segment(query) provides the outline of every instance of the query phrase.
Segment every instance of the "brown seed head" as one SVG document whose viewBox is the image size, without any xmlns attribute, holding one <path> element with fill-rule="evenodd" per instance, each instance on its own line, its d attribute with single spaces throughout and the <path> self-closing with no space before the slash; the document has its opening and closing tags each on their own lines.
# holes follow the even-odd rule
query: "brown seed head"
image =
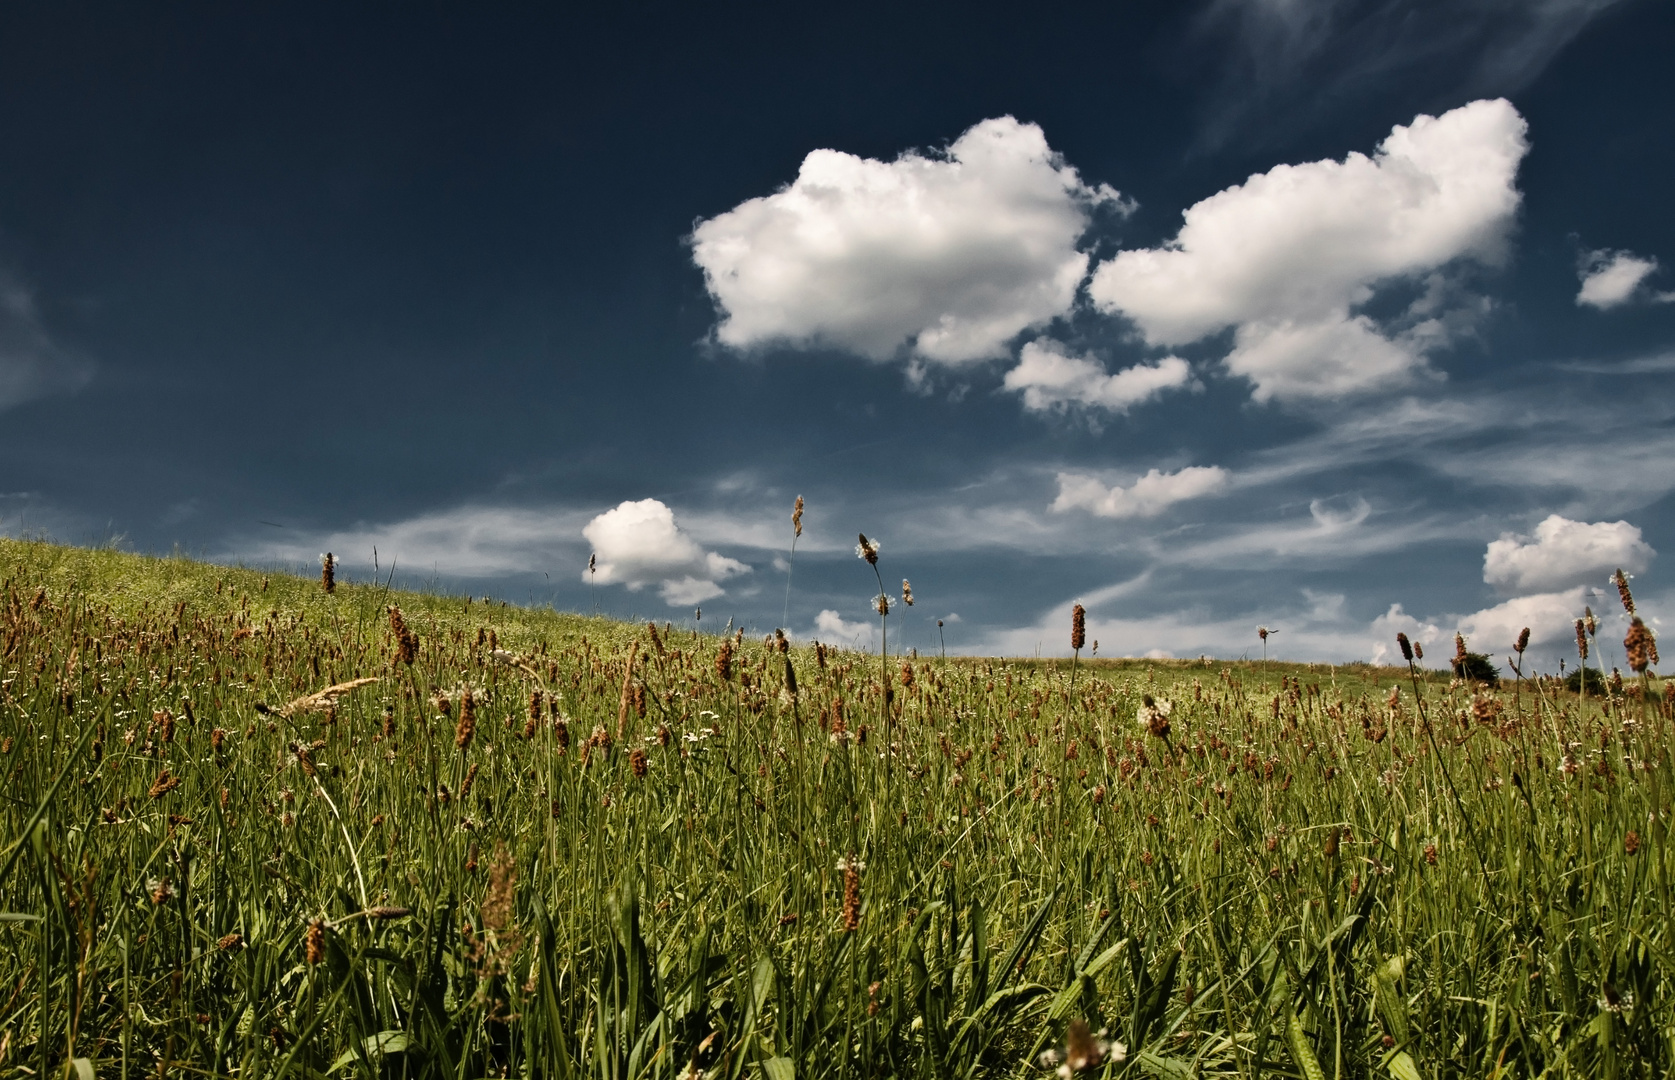
<svg viewBox="0 0 1675 1080">
<path fill-rule="evenodd" d="M 871 541 L 863 534 L 858 534 L 859 540 L 856 551 L 857 556 L 867 561 L 869 565 L 877 566 L 878 554 L 881 547 L 880 543 L 876 541 Z"/>
<path fill-rule="evenodd" d="M 715 661 L 715 668 L 718 678 L 723 682 L 730 682 L 733 653 L 733 641 L 729 639 L 724 639 L 718 651 Z"/>
<path fill-rule="evenodd" d="M 844 864 L 844 891 L 843 914 L 844 929 L 846 933 L 853 932 L 859 928 L 861 907 L 860 872 L 855 859 L 852 855 Z"/>
<path fill-rule="evenodd" d="M 1528 646 L 1531 632 L 1530 628 L 1526 627 L 1521 630 L 1514 646 L 1515 651 L 1520 654 L 1526 651 Z"/>
<path fill-rule="evenodd" d="M 1468 655 L 1465 639 L 1462 634 L 1457 632 L 1455 636 L 1455 646 L 1456 650 L 1454 660 L 1455 669 L 1459 671 L 1467 659 Z"/>
<path fill-rule="evenodd" d="M 1411 643 L 1405 632 L 1398 632 L 1397 637 L 1397 642 L 1403 657 L 1405 661 L 1410 663 L 1414 660 L 1414 656 Z"/>
<path fill-rule="evenodd" d="M 1584 662 L 1588 659 L 1589 653 L 1585 624 L 1583 619 L 1578 618 L 1575 622 L 1574 626 L 1577 649 L 1580 659 Z"/>
<path fill-rule="evenodd" d="M 1655 638 L 1652 632 L 1637 615 L 1632 621 L 1624 642 L 1624 646 L 1628 664 L 1635 673 L 1639 674 L 1660 663 Z"/>
<path fill-rule="evenodd" d="M 335 589 L 335 567 L 336 561 L 332 553 L 328 552 L 321 556 L 322 571 L 321 576 L 321 587 L 327 593 L 333 593 Z"/>
<path fill-rule="evenodd" d="M 1618 590 L 1620 599 L 1626 613 L 1632 617 L 1636 614 L 1634 601 L 1628 585 L 1628 579 L 1620 567 L 1614 573 L 1611 580 Z"/>
<path fill-rule="evenodd" d="M 1640 847 L 1641 839 L 1636 831 L 1630 830 L 1625 834 L 1624 846 L 1626 854 L 1631 855 L 1636 854 Z"/>
<path fill-rule="evenodd" d="M 914 605 L 914 599 L 911 585 L 908 579 L 904 578 L 902 582 L 902 597 L 905 604 L 910 607 Z"/>
<path fill-rule="evenodd" d="M 305 936 L 305 960 L 310 965 L 317 965 L 325 959 L 324 933 L 324 922 L 318 918 L 310 921 Z"/>
<path fill-rule="evenodd" d="M 641 747 L 634 747 L 629 753 L 629 762 L 632 773 L 636 779 L 644 779 L 648 771 L 648 764 L 646 752 Z"/>
<path fill-rule="evenodd" d="M 514 915 L 516 868 L 514 859 L 503 843 L 497 842 L 491 861 L 488 883 L 481 909 L 483 924 L 488 928 L 497 932 L 503 932 L 511 927 Z"/>
<path fill-rule="evenodd" d="M 460 714 L 456 732 L 456 747 L 462 751 L 467 750 L 473 739 L 476 728 L 475 704 L 473 695 L 469 687 L 462 689 L 460 696 Z"/>
<path fill-rule="evenodd" d="M 1078 603 L 1073 606 L 1072 614 L 1071 643 L 1072 650 L 1078 652 L 1084 647 L 1086 634 L 1085 625 L 1085 608 Z"/>
<path fill-rule="evenodd" d="M 794 537 L 800 537 L 802 530 L 802 526 L 801 522 L 804 508 L 804 498 L 800 495 L 796 497 L 794 509 L 791 519 L 794 527 Z"/>
</svg>

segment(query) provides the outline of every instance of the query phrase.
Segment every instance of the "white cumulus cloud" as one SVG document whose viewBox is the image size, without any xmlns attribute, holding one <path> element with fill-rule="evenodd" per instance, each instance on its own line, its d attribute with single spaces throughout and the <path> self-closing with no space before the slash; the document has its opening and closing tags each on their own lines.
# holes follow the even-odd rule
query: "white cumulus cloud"
<svg viewBox="0 0 1675 1080">
<path fill-rule="evenodd" d="M 1618 567 L 1630 573 L 1643 572 L 1657 554 L 1644 540 L 1640 529 L 1626 521 L 1586 523 L 1551 514 L 1536 526 L 1533 537 L 1506 533 L 1486 546 L 1483 581 L 1506 593 L 1550 592 L 1582 584 L 1597 584 Z"/>
<path fill-rule="evenodd" d="M 770 344 L 841 349 L 873 359 L 888 359 L 905 345 L 926 361 L 954 364 L 1003 356 L 1010 338 L 1070 310 L 1089 260 L 1077 247 L 1098 202 L 1127 206 L 1109 186 L 1090 187 L 1050 148 L 1040 127 L 1005 116 L 979 122 L 939 155 L 908 151 L 891 163 L 824 148 L 808 153 L 793 183 L 698 224 L 691 237 L 693 256 L 722 315 L 714 335 L 722 344 L 741 349 Z"/>
<path fill-rule="evenodd" d="M 656 585 L 663 600 L 671 606 L 686 606 L 723 594 L 722 580 L 751 570 L 746 564 L 713 552 L 707 552 L 677 525 L 672 510 L 657 499 L 627 501 L 593 518 L 583 529 L 583 535 L 592 545 L 597 562 L 596 579 L 599 584 L 620 583 L 634 592 L 647 585 Z M 583 580 L 590 579 L 584 569 Z"/>
<path fill-rule="evenodd" d="M 1440 321 L 1425 317 L 1432 302 L 1415 304 L 1402 327 L 1381 327 L 1355 310 L 1372 298 L 1378 284 L 1421 278 L 1459 259 L 1496 263 L 1520 199 L 1514 178 L 1527 148 L 1526 123 L 1509 101 L 1483 100 L 1394 129 L 1371 156 L 1353 152 L 1343 159 L 1279 166 L 1190 206 L 1178 235 L 1159 248 L 1124 250 L 1096 268 L 1088 292 L 1098 309 L 1128 316 L 1152 345 L 1184 345 L 1234 327 L 1234 350 L 1227 360 L 1228 369 L 1253 381 L 1256 400 L 1328 398 L 1405 381 L 1426 368 L 1425 350 L 1447 337 Z"/>
<path fill-rule="evenodd" d="M 1513 646 L 1524 628 L 1531 629 L 1531 647 L 1548 646 L 1565 642 L 1572 638 L 1575 618 L 1581 615 L 1588 601 L 1585 588 L 1580 586 L 1569 590 L 1539 593 L 1512 598 L 1492 607 L 1459 618 L 1458 627 L 1472 651 L 1481 652 L 1497 660 L 1513 654 Z"/>
<path fill-rule="evenodd" d="M 1581 285 L 1575 301 L 1580 306 L 1590 306 L 1603 311 L 1623 305 L 1634 299 L 1638 293 L 1655 302 L 1675 302 L 1675 293 L 1642 291 L 1641 287 L 1647 277 L 1659 268 L 1656 258 L 1637 256 L 1627 251 L 1596 250 L 1585 253 L 1578 269 Z"/>
<path fill-rule="evenodd" d="M 1032 412 L 1061 411 L 1073 406 L 1094 407 L 1120 413 L 1156 397 L 1165 391 L 1188 386 L 1193 382 L 1190 364 L 1177 356 L 1168 356 L 1152 364 L 1138 364 L 1108 375 L 1102 363 L 1089 356 L 1069 356 L 1062 344 L 1049 338 L 1026 343 L 1021 351 L 1018 365 L 1005 375 L 1004 388 L 1022 393 L 1024 407 Z"/>
<path fill-rule="evenodd" d="M 1051 507 L 1057 513 L 1081 508 L 1097 516 L 1122 519 L 1156 516 L 1173 504 L 1218 493 L 1228 485 L 1231 474 L 1219 466 L 1187 467 L 1167 474 L 1154 468 L 1127 487 L 1106 485 L 1095 476 L 1071 473 L 1058 473 L 1059 493 Z"/>
<path fill-rule="evenodd" d="M 835 609 L 824 609 L 818 613 L 815 622 L 815 638 L 847 647 L 854 647 L 869 640 L 875 628 L 868 622 L 851 622 L 843 618 Z"/>
</svg>

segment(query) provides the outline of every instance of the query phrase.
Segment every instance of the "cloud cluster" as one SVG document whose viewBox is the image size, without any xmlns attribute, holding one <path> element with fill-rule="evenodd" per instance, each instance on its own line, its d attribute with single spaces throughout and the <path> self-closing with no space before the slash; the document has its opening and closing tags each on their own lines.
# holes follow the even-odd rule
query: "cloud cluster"
<svg viewBox="0 0 1675 1080">
<path fill-rule="evenodd" d="M 1554 513 L 1536 525 L 1533 537 L 1506 533 L 1486 546 L 1483 580 L 1505 593 L 1516 594 L 1564 589 L 1583 584 L 1599 584 L 1617 567 L 1634 574 L 1645 570 L 1657 553 L 1645 542 L 1640 529 L 1626 521 L 1586 523 L 1571 520 Z"/>
<path fill-rule="evenodd" d="M 1119 519 L 1154 517 L 1176 503 L 1215 494 L 1226 488 L 1230 478 L 1228 471 L 1218 466 L 1201 467 L 1191 466 L 1167 474 L 1153 468 L 1129 486 L 1107 486 L 1095 476 L 1065 472 L 1058 474 L 1059 493 L 1051 507 L 1056 513 L 1080 508 L 1100 517 Z"/>
<path fill-rule="evenodd" d="M 744 563 L 706 550 L 679 527 L 670 508 L 655 498 L 625 502 L 593 518 L 581 532 L 592 545 L 597 562 L 595 580 L 601 584 L 624 584 L 631 592 L 655 584 L 663 601 L 672 606 L 684 606 L 701 602 L 724 593 L 720 582 L 751 569 Z"/>
<path fill-rule="evenodd" d="M 1017 366 L 1005 374 L 1004 388 L 1022 393 L 1025 410 L 1037 412 L 1061 411 L 1078 406 L 1122 413 L 1136 405 L 1150 401 L 1167 390 L 1186 387 L 1194 383 L 1189 363 L 1177 356 L 1168 356 L 1152 364 L 1135 365 L 1109 375 L 1102 364 L 1091 356 L 1069 356 L 1062 344 L 1051 339 L 1040 339 L 1023 345 Z"/>
<path fill-rule="evenodd" d="M 1675 292 L 1658 292 L 1641 288 L 1645 280 L 1659 268 L 1656 258 L 1639 256 L 1627 251 L 1596 250 L 1587 252 L 1580 262 L 1578 272 L 1581 283 L 1575 302 L 1579 306 L 1589 306 L 1602 311 L 1621 306 L 1637 298 L 1643 298 L 1657 303 L 1675 302 Z"/>
<path fill-rule="evenodd" d="M 1095 270 L 1088 293 L 1100 311 L 1128 316 L 1152 345 L 1182 345 L 1234 328 L 1234 349 L 1225 361 L 1230 372 L 1251 379 L 1257 400 L 1332 397 L 1403 382 L 1425 367 L 1425 350 L 1443 334 L 1441 324 L 1419 307 L 1392 333 L 1357 311 L 1383 282 L 1418 279 L 1461 258 L 1495 263 L 1520 199 L 1514 179 L 1527 147 L 1525 121 L 1508 101 L 1486 100 L 1396 126 L 1371 157 L 1353 152 L 1344 159 L 1279 166 L 1190 206 L 1178 235 L 1158 248 L 1123 250 Z"/>
<path fill-rule="evenodd" d="M 907 153 L 890 163 L 823 148 L 807 155 L 794 182 L 772 195 L 755 198 L 695 226 L 691 248 L 722 318 L 714 333 L 718 342 L 741 350 L 771 344 L 839 349 L 877 360 L 893 357 L 905 346 L 925 361 L 954 364 L 1005 356 L 1011 338 L 1069 311 L 1089 260 L 1077 247 L 1099 202 L 1125 206 L 1112 188 L 1088 186 L 1050 147 L 1040 127 L 1007 116 L 981 121 L 940 154 Z"/>
<path fill-rule="evenodd" d="M 41 323 L 31 292 L 5 274 L 0 274 L 0 410 L 55 393 L 71 393 L 85 385 L 92 376 L 92 363 L 54 341 Z"/>
</svg>

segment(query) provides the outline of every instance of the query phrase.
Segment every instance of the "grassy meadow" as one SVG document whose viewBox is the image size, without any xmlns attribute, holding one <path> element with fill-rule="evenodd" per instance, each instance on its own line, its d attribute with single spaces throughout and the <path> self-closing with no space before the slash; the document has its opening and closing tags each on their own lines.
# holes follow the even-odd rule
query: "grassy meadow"
<svg viewBox="0 0 1675 1080">
<path fill-rule="evenodd" d="M 1673 694 L 1650 676 L 1584 700 L 1549 681 L 1463 685 L 1433 656 L 1427 669 L 1208 661 L 907 659 L 570 615 L 316 579 L 6 539 L 0 543 L 0 1075 L 72 1077 L 931 1077 L 1663 1077 L 1675 1070 L 1675 968 L 1668 831 Z"/>
</svg>

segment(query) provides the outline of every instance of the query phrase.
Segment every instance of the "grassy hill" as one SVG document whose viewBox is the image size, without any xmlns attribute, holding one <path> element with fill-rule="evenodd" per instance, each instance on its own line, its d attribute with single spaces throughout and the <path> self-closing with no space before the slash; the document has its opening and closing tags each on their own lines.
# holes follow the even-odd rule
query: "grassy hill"
<svg viewBox="0 0 1675 1080">
<path fill-rule="evenodd" d="M 1185 661 L 903 660 L 403 592 L 120 553 L 0 540 L 0 936 L 0 1071 L 10 1075 L 718 1076 L 1297 1075 L 1666 1075 L 1675 1061 L 1668 843 L 1671 700 L 1653 678 L 1587 701 L 1544 683 L 1489 689 L 1391 669 Z"/>
</svg>

